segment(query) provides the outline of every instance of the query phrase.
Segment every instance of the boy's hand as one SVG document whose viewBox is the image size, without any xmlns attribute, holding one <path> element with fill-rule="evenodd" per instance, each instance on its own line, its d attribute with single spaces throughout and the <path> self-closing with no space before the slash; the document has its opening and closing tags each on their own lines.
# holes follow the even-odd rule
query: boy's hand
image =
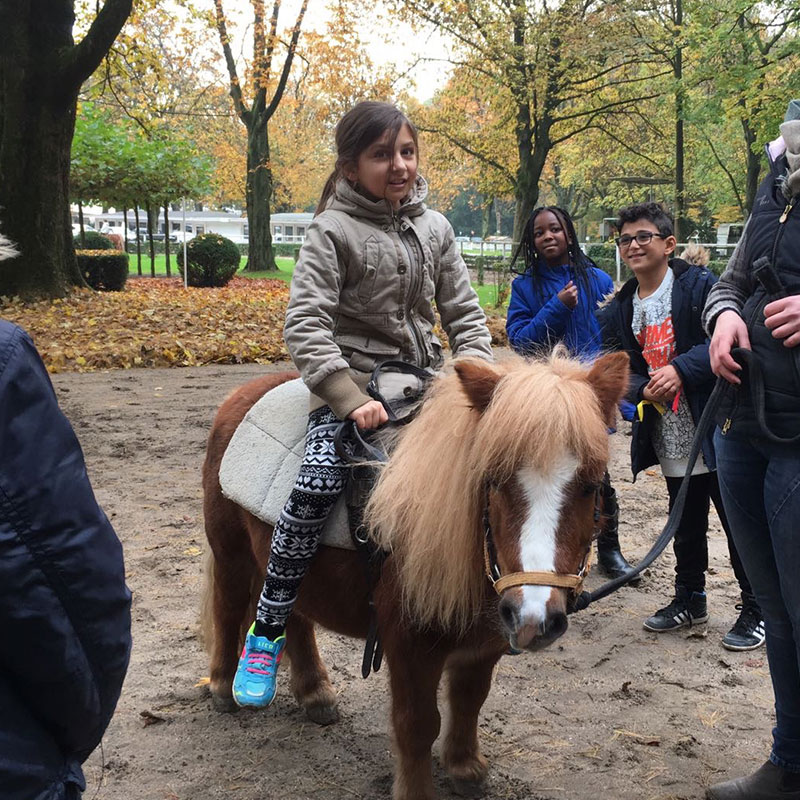
<svg viewBox="0 0 800 800">
<path fill-rule="evenodd" d="M 576 307 L 578 300 L 578 291 L 576 286 L 573 281 L 569 281 L 567 285 L 557 294 L 558 299 L 569 309 L 573 309 Z"/>
<path fill-rule="evenodd" d="M 351 412 L 347 417 L 355 421 L 359 429 L 365 430 L 376 429 L 381 425 L 388 421 L 388 416 L 384 407 L 379 401 L 371 400 Z"/>
<path fill-rule="evenodd" d="M 800 295 L 793 295 L 776 300 L 766 305 L 764 309 L 766 327 L 772 331 L 772 336 L 778 339 L 782 339 L 785 347 L 794 347 L 800 344 Z"/>
<path fill-rule="evenodd" d="M 732 310 L 726 310 L 717 317 L 709 350 L 712 372 L 719 377 L 723 378 L 732 384 L 739 385 L 741 381 L 737 374 L 741 371 L 741 366 L 731 357 L 731 351 L 735 346 L 750 349 L 749 337 L 746 324 L 740 315 Z"/>
<path fill-rule="evenodd" d="M 652 396 L 644 399 L 653 399 L 659 402 L 671 402 L 682 387 L 682 379 L 673 365 L 666 365 L 652 373 L 650 380 L 643 392 L 643 397 L 646 393 Z"/>
</svg>

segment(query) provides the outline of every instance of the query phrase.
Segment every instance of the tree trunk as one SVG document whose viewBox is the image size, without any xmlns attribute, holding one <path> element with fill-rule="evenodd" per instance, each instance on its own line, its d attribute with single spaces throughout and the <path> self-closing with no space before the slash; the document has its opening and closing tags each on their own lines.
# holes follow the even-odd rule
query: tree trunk
<svg viewBox="0 0 800 800">
<path fill-rule="evenodd" d="M 482 208 L 482 219 L 481 238 L 485 240 L 491 233 L 491 225 L 492 211 L 494 204 L 494 198 L 490 196 L 484 196 L 484 202 Z"/>
<path fill-rule="evenodd" d="M 149 201 L 145 205 L 146 216 L 147 220 L 147 231 L 149 247 L 150 261 L 150 267 L 151 277 L 156 277 L 155 262 L 155 250 L 153 234 L 152 210 Z"/>
<path fill-rule="evenodd" d="M 249 236 L 247 271 L 276 271 L 277 267 L 273 251 L 270 224 L 270 207 L 273 182 L 269 156 L 268 126 L 266 117 L 262 116 L 253 121 L 248 131 L 246 199 Z"/>
<path fill-rule="evenodd" d="M 137 261 L 137 271 L 139 276 L 142 277 L 142 263 L 141 252 L 140 231 L 139 224 L 140 222 L 138 202 L 134 207 L 135 223 L 136 228 L 135 237 Z"/>
<path fill-rule="evenodd" d="M 79 228 L 80 232 L 81 247 L 86 250 L 86 242 L 83 211 L 82 202 L 78 201 Z"/>
<path fill-rule="evenodd" d="M 677 0 L 675 7 L 675 21 L 677 44 L 674 55 L 673 70 L 676 83 L 675 102 L 675 234 L 679 243 L 686 242 L 688 235 L 688 225 L 685 214 L 686 201 L 685 197 L 684 136 L 685 94 L 682 79 L 682 47 L 680 43 L 680 38 L 682 31 L 682 0 Z"/>
<path fill-rule="evenodd" d="M 165 221 L 164 225 L 165 231 L 164 247 L 165 251 L 166 275 L 167 277 L 171 277 L 170 255 L 170 245 L 169 236 L 170 232 L 169 227 L 169 204 L 164 204 L 164 215 Z"/>
<path fill-rule="evenodd" d="M 18 295 L 28 298 L 64 296 L 70 286 L 86 286 L 78 269 L 73 246 L 69 198 L 70 153 L 79 87 L 100 63 L 130 12 L 131 0 L 106 0 L 85 38 L 78 46 L 73 43 L 74 0 L 29 0 L 23 3 L 0 0 L 0 28 L 4 32 L 0 51 L 0 217 L 3 233 L 16 243 L 21 255 L 4 262 L 0 272 L 0 295 Z"/>
<path fill-rule="evenodd" d="M 745 219 L 751 213 L 758 187 L 761 169 L 761 155 L 753 149 L 756 141 L 756 135 L 751 126 L 748 119 L 743 119 L 742 124 L 747 153 L 746 162 Z"/>
</svg>

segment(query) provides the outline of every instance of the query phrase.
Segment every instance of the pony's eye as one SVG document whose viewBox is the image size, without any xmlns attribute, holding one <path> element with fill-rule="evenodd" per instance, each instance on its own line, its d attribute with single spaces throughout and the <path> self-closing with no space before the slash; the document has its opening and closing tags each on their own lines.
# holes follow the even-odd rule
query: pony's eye
<svg viewBox="0 0 800 800">
<path fill-rule="evenodd" d="M 593 483 L 584 483 L 581 487 L 581 492 L 584 497 L 589 496 L 595 493 L 599 490 L 601 484 L 598 481 Z"/>
</svg>

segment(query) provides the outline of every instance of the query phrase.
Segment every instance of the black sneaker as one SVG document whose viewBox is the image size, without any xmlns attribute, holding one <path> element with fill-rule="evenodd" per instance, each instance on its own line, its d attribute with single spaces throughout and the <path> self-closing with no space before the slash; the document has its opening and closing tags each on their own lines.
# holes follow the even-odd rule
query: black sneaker
<svg viewBox="0 0 800 800">
<path fill-rule="evenodd" d="M 695 592 L 689 593 L 684 590 L 678 589 L 675 597 L 669 605 L 659 610 L 642 624 L 646 630 L 657 632 L 669 631 L 692 625 L 706 623 L 708 619 L 706 596 L 705 592 Z"/>
<path fill-rule="evenodd" d="M 755 649 L 763 645 L 765 641 L 765 633 L 764 624 L 760 610 L 757 606 L 737 604 L 736 609 L 740 611 L 740 615 L 731 629 L 722 639 L 723 646 L 727 649 L 735 651 L 743 651 Z"/>
</svg>

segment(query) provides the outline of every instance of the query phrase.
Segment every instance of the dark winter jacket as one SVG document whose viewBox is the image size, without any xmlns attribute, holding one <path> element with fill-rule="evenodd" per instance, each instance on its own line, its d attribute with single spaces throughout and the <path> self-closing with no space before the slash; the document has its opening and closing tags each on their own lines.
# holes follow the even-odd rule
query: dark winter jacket
<svg viewBox="0 0 800 800">
<path fill-rule="evenodd" d="M 672 317 L 676 343 L 676 354 L 671 363 L 679 373 L 693 420 L 696 425 L 714 386 L 715 380 L 710 365 L 708 340 L 701 324 L 701 315 L 707 294 L 717 278 L 708 270 L 676 258 L 669 261 L 675 277 L 672 292 Z M 633 295 L 639 285 L 635 276 L 625 283 L 610 303 L 597 313 L 602 332 L 604 350 L 625 350 L 630 356 L 631 377 L 627 399 L 636 406 L 643 398 L 642 393 L 649 380 L 648 368 L 640 346 L 632 331 Z M 634 477 L 642 470 L 659 462 L 652 444 L 652 428 L 659 412 L 650 404 L 644 406 L 643 421 L 634 416 L 631 449 L 631 466 Z M 706 465 L 713 470 L 716 465 L 711 433 L 704 438 L 702 452 Z"/>
<path fill-rule="evenodd" d="M 125 585 L 121 543 L 93 496 L 80 447 L 70 425 L 59 409 L 49 377 L 29 337 L 18 327 L 0 319 L 0 796 L 5 800 L 59 800 L 76 797 L 85 786 L 81 765 L 100 741 L 118 700 L 130 653 L 130 594 Z"/>
<path fill-rule="evenodd" d="M 613 291 L 613 281 L 606 273 L 595 267 L 588 267 L 588 291 L 576 277 L 571 266 L 543 269 L 535 281 L 529 272 L 519 276 L 513 280 L 506 325 L 510 344 L 517 352 L 528 354 L 541 347 L 548 348 L 562 341 L 572 355 L 591 358 L 598 354 L 601 344 L 600 329 L 595 314 L 599 302 Z M 578 304 L 573 310 L 566 307 L 557 296 L 571 279 L 578 287 Z"/>
</svg>

